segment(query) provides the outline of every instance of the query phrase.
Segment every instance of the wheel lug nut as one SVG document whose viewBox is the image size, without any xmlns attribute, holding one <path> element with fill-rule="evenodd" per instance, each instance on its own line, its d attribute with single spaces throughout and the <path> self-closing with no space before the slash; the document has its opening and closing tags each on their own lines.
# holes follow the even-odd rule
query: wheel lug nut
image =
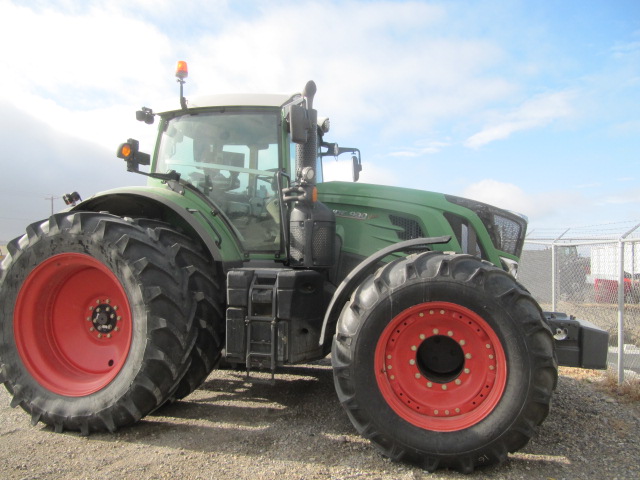
<svg viewBox="0 0 640 480">
<path fill-rule="evenodd" d="M 95 330 L 94 327 L 90 327 L 89 330 L 91 332 L 93 332 Z"/>
<path fill-rule="evenodd" d="M 467 353 L 466 355 L 465 353 L 465 358 L 469 359 L 473 358 L 472 357 L 471 353 Z"/>
<path fill-rule="evenodd" d="M 91 317 L 86 317 L 86 321 L 91 321 Z"/>
<path fill-rule="evenodd" d="M 454 383 L 457 385 L 460 385 L 462 383 L 460 379 L 456 379 Z"/>
<path fill-rule="evenodd" d="M 97 338 L 101 338 L 102 336 L 102 334 L 98 333 L 97 336 Z"/>
</svg>

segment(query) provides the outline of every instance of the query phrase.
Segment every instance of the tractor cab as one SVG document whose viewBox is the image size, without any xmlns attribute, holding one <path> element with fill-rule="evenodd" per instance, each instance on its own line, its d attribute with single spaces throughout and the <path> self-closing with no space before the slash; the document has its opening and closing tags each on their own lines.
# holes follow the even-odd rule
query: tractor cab
<svg viewBox="0 0 640 480">
<path fill-rule="evenodd" d="M 173 171 L 179 174 L 181 178 L 196 188 L 216 205 L 229 219 L 238 233 L 245 249 L 253 251 L 280 251 L 280 227 L 281 219 L 279 194 L 284 178 L 278 173 L 284 171 L 283 139 L 280 131 L 278 110 L 248 110 L 241 107 L 236 111 L 206 111 L 162 118 L 157 154 L 152 171 L 161 173 Z"/>
<path fill-rule="evenodd" d="M 333 265 L 335 222 L 332 211 L 317 201 L 316 183 L 322 182 L 322 157 L 352 154 L 354 182 L 358 179 L 361 168 L 360 150 L 353 148 L 345 148 L 322 140 L 329 127 L 329 118 L 317 119 L 317 111 L 313 109 L 314 83 L 309 81 L 302 93 L 290 94 L 251 94 L 215 95 L 185 99 L 183 91 L 187 71 L 186 62 L 179 62 L 176 74 L 180 88 L 180 108 L 156 114 L 146 106 L 137 112 L 137 119 L 151 125 L 157 116 L 160 120 L 159 133 L 154 156 L 139 152 L 137 140 L 130 139 L 119 147 L 118 156 L 126 160 L 128 170 L 149 176 L 149 186 L 180 185 L 178 191 L 191 190 L 205 199 L 233 233 L 241 251 L 251 255 L 271 255 L 293 266 L 328 268 Z M 328 240 L 323 243 L 311 242 L 319 234 Z M 151 165 L 149 173 L 139 171 L 139 165 Z"/>
</svg>

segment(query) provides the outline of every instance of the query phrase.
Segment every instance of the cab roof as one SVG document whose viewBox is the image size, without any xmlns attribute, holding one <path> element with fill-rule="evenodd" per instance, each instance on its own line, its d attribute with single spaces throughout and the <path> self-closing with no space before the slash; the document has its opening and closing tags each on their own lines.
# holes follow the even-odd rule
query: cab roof
<svg viewBox="0 0 640 480">
<path fill-rule="evenodd" d="M 299 93 L 291 94 L 255 94 L 257 93 L 241 94 L 235 93 L 233 94 L 220 94 L 196 97 L 192 98 L 187 97 L 187 108 L 196 108 L 246 106 L 269 107 L 275 107 L 280 108 L 301 95 Z M 170 108 L 166 111 L 171 111 L 180 109 L 178 104 L 175 109 Z"/>
</svg>

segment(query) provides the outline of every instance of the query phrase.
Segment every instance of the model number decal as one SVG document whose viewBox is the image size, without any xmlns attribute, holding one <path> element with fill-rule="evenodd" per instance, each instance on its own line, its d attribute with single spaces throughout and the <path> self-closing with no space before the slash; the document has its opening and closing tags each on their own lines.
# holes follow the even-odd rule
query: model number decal
<svg viewBox="0 0 640 480">
<path fill-rule="evenodd" d="M 340 210 L 334 209 L 333 212 L 338 217 L 350 218 L 360 220 L 366 220 L 375 217 L 365 213 L 361 212 L 351 211 Z"/>
</svg>

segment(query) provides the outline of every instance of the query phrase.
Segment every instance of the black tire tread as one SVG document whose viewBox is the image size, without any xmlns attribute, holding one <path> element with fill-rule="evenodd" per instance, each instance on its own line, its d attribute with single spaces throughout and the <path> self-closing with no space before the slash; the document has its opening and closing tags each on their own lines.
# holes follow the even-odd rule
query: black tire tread
<svg viewBox="0 0 640 480">
<path fill-rule="evenodd" d="M 130 373 L 133 377 L 130 387 L 116 398 L 100 401 L 98 412 L 86 407 L 80 407 L 68 398 L 48 392 L 31 379 L 18 358 L 11 335 L 4 335 L 0 341 L 0 362 L 3 366 L 5 386 L 13 396 L 11 406 L 20 406 L 30 414 L 32 423 L 43 422 L 54 427 L 55 431 L 74 430 L 86 434 L 92 431 L 115 430 L 138 420 L 160 406 L 174 391 L 189 366 L 187 359 L 196 341 L 197 330 L 193 326 L 196 321 L 188 288 L 186 268 L 177 265 L 168 248 L 141 228 L 121 218 L 107 214 L 90 212 L 73 212 L 53 215 L 47 220 L 29 225 L 24 236 L 9 243 L 10 261 L 5 261 L 0 268 L 0 304 L 7 318 L 7 311 L 11 298 L 7 298 L 7 283 L 31 260 L 43 261 L 40 245 L 53 245 L 66 242 L 86 245 L 87 253 L 98 252 L 109 258 L 119 257 L 121 262 L 129 264 L 133 279 L 138 284 L 147 309 L 146 343 L 139 372 Z M 13 286 L 13 291 L 16 296 L 20 286 Z M 28 388 L 21 384 L 25 381 L 29 383 Z"/>
<path fill-rule="evenodd" d="M 332 361 L 336 391 L 340 401 L 358 432 L 366 438 L 370 439 L 383 454 L 393 460 L 403 459 L 430 471 L 445 467 L 469 474 L 476 467 L 504 461 L 509 453 L 522 448 L 534 434 L 536 426 L 541 424 L 548 414 L 552 395 L 557 379 L 557 367 L 551 330 L 547 325 L 540 309 L 527 290 L 508 274 L 489 263 L 467 255 L 453 255 L 436 252 L 425 252 L 394 261 L 385 265 L 356 288 L 352 296 L 343 309 L 333 344 Z M 529 395 L 518 418 L 510 429 L 485 448 L 480 462 L 478 452 L 443 455 L 419 451 L 414 447 L 410 447 L 380 431 L 364 409 L 356 393 L 355 381 L 357 360 L 354 356 L 352 345 L 356 342 L 365 314 L 389 292 L 412 282 L 430 281 L 435 279 L 460 282 L 482 290 L 507 308 L 525 312 L 521 326 L 527 335 L 532 368 L 531 378 L 538 382 L 531 386 Z"/>
<path fill-rule="evenodd" d="M 147 231 L 149 235 L 170 249 L 172 257 L 172 263 L 185 268 L 188 276 L 189 289 L 195 301 L 195 310 L 194 327 L 196 331 L 196 340 L 189 354 L 189 366 L 168 401 L 181 400 L 198 388 L 206 379 L 220 359 L 223 346 L 224 330 L 224 284 L 214 265 L 202 254 L 202 249 L 188 237 L 177 231 L 168 224 L 159 220 L 139 218 L 133 222 Z"/>
</svg>

